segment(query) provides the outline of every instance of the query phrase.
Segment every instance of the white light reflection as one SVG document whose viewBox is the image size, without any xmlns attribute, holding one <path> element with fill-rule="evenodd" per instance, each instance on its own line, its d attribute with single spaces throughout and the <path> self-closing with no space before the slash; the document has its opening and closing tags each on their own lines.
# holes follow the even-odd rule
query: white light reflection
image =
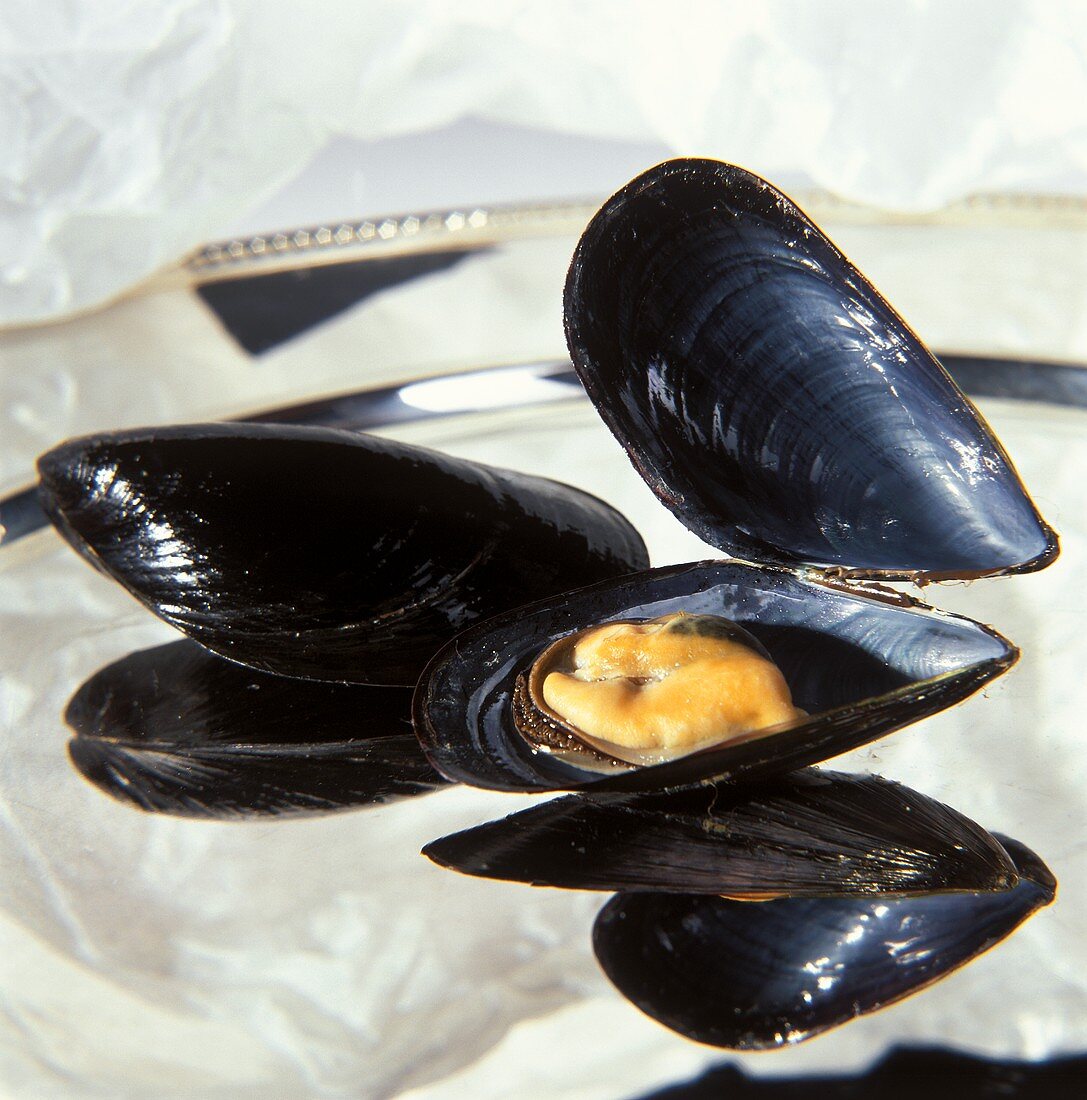
<svg viewBox="0 0 1087 1100">
<path fill-rule="evenodd" d="M 531 364 L 523 366 L 461 374 L 424 380 L 404 386 L 399 392 L 400 399 L 411 407 L 430 412 L 464 412 L 551 402 L 578 396 L 578 390 L 571 384 L 540 376 L 543 371 L 555 372 L 559 364 Z"/>
</svg>

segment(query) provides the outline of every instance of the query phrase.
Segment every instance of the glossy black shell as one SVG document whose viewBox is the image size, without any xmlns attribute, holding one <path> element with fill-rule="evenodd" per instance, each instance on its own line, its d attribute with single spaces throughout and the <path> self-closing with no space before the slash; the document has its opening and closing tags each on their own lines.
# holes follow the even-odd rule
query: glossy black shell
<svg viewBox="0 0 1087 1100">
<path fill-rule="evenodd" d="M 42 502 L 59 531 L 76 549 L 160 616 L 205 646 L 235 661 L 281 675 L 357 683 L 414 684 L 420 669 L 440 645 L 471 623 L 506 608 L 648 565 L 641 538 L 615 510 L 584 492 L 541 478 L 498 470 L 373 436 L 321 428 L 243 424 L 144 429 L 72 440 L 39 459 Z"/>
<path fill-rule="evenodd" d="M 1006 853 L 989 833 L 951 808 L 906 787 L 875 776 L 855 776 L 809 769 L 760 784 L 706 784 L 676 792 L 589 798 L 575 795 L 554 799 L 506 818 L 433 841 L 423 853 L 439 864 L 475 876 L 576 889 L 705 893 L 760 901 L 769 896 L 834 897 L 863 894 L 900 895 L 937 892 L 1002 890 L 1014 885 L 1018 874 Z"/>
<path fill-rule="evenodd" d="M 914 333 L 849 261 L 791 201 L 766 181 L 738 167 L 709 160 L 676 160 L 653 168 L 614 195 L 592 220 L 577 248 L 566 285 L 565 314 L 569 350 L 588 394 L 652 490 L 699 538 L 751 561 L 811 564 L 890 578 L 970 576 L 1041 568 L 1057 554 L 1056 537 L 1038 515 L 993 432 Z"/>
</svg>

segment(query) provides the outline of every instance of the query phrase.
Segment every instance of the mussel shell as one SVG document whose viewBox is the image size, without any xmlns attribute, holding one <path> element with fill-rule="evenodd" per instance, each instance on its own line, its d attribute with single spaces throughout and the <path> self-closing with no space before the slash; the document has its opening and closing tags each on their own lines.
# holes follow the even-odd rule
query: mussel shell
<svg viewBox="0 0 1087 1100">
<path fill-rule="evenodd" d="M 1017 873 L 1007 854 L 989 833 L 951 808 L 906 787 L 875 777 L 808 770 L 752 785 L 709 784 L 671 793 L 616 796 L 598 801 L 573 794 L 428 844 L 422 853 L 443 866 L 476 876 L 575 889 L 705 893 L 757 900 L 772 896 L 808 897 L 1002 890 L 1014 885 Z"/>
<path fill-rule="evenodd" d="M 301 681 L 266 674 L 228 662 L 188 639 L 134 653 L 101 669 L 81 686 L 68 705 L 65 718 L 77 735 L 69 742 L 69 756 L 79 772 L 108 794 L 144 810 L 190 817 L 228 818 L 316 813 L 381 804 L 429 792 L 446 785 L 426 761 L 410 728 L 410 688 L 345 685 Z"/>
<path fill-rule="evenodd" d="M 919 991 L 998 943 L 1035 911 L 1053 901 L 1057 882 L 1039 858 L 1017 842 L 1000 838 L 1021 875 L 1015 888 L 1002 892 L 895 898 L 787 898 L 756 904 L 699 895 L 633 893 L 616 895 L 597 916 L 593 936 L 594 949 L 602 968 L 621 993 L 645 1013 L 688 1038 L 716 1046 L 737 1049 L 769 1049 L 799 1042 Z"/>
<path fill-rule="evenodd" d="M 282 675 L 346 682 L 411 685 L 437 647 L 475 620 L 531 600 L 646 566 L 644 543 L 615 510 L 579 490 L 543 479 L 494 469 L 377 437 L 322 428 L 240 424 L 147 429 L 73 440 L 39 459 L 42 501 L 58 529 L 76 549 L 160 616 L 207 647 L 235 661 Z"/>
<path fill-rule="evenodd" d="M 698 537 L 745 560 L 811 564 L 890 578 L 975 576 L 1041 568 L 1057 555 L 1057 538 L 1037 513 L 992 431 L 923 344 L 864 277 L 790 200 L 765 181 L 739 167 L 708 160 L 678 160 L 656 166 L 607 201 L 584 233 L 570 269 L 565 298 L 567 340 L 576 369 L 599 412 L 653 491 Z"/>
<path fill-rule="evenodd" d="M 434 768 L 452 780 L 503 790 L 655 790 L 714 779 L 751 780 L 798 769 L 852 749 L 960 701 L 1015 663 L 1018 651 L 995 631 L 967 619 L 919 607 L 901 595 L 860 594 L 779 569 L 755 567 L 735 562 L 708 562 L 656 569 L 607 582 L 505 614 L 470 629 L 439 651 L 420 679 L 413 703 L 414 728 Z M 790 685 L 794 703 L 810 716 L 671 761 L 602 778 L 530 746 L 513 725 L 511 702 L 516 679 L 552 641 L 566 634 L 615 619 L 650 619 L 678 611 L 720 615 L 739 623 L 764 645 Z"/>
</svg>

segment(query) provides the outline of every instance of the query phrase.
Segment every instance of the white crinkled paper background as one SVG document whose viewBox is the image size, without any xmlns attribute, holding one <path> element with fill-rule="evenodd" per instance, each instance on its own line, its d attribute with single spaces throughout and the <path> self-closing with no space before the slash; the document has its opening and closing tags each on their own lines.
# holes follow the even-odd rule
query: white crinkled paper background
<svg viewBox="0 0 1087 1100">
<path fill-rule="evenodd" d="M 300 820 L 214 823 L 149 816 L 106 798 L 67 765 L 62 710 L 77 686 L 103 664 L 171 636 L 125 594 L 45 532 L 0 552 L 0 986 L 4 1000 L 0 1076 L 14 1096 L 248 1097 L 329 1096 L 507 1097 L 512 1089 L 563 1098 L 635 1096 L 694 1075 L 727 1055 L 685 1041 L 645 1018 L 611 988 L 591 957 L 590 926 L 604 896 L 474 880 L 439 869 L 417 853 L 432 838 L 515 811 L 532 799 L 457 788 L 385 808 Z M 930 599 L 996 625 L 1024 649 L 1020 666 L 964 705 L 835 762 L 903 781 L 1038 849 L 1061 882 L 1059 900 L 996 950 L 924 994 L 792 1050 L 740 1059 L 750 1073 L 848 1072 L 864 1068 L 893 1045 L 919 1042 L 1011 1059 L 1080 1051 L 1087 1042 L 1087 995 L 1081 926 L 1087 878 L 1081 835 L 1087 768 L 1080 732 L 1085 577 L 1084 412 L 990 400 L 983 405 L 1064 544 L 1061 560 L 1040 575 L 927 590 Z M 269 404 L 300 392 L 381 381 L 443 367 L 561 352 L 560 286 L 573 241 L 557 239 L 503 248 L 370 301 L 254 362 L 238 352 L 195 296 L 177 291 L 121 302 L 97 315 L 4 338 L 4 481 L 29 473 L 34 454 L 64 434 L 113 424 L 191 419 Z M 964 236 L 907 227 L 828 227 L 937 347 L 985 346 L 980 337 L 997 332 L 1004 352 L 1083 354 L 1083 330 L 1066 319 L 1084 310 L 1083 230 L 1055 235 L 988 229 L 964 250 Z M 617 504 L 646 536 L 655 564 L 699 558 L 707 551 L 658 505 L 589 407 L 567 405 L 396 428 L 396 436 L 577 483 Z M 1040 271 L 1037 294 L 1023 295 L 1023 269 Z"/>
<path fill-rule="evenodd" d="M 978 190 L 1087 190 L 1087 14 L 1077 0 L 879 3 L 717 2 L 594 4 L 572 2 L 309 0 L 303 18 L 296 4 L 241 0 L 96 0 L 94 4 L 7 0 L 0 22 L 0 322 L 35 320 L 79 310 L 104 300 L 212 236 L 294 175 L 333 136 L 374 139 L 432 129 L 471 116 L 602 138 L 658 142 L 664 151 L 713 155 L 747 165 L 775 179 L 787 172 L 861 202 L 894 209 L 932 208 Z"/>
</svg>

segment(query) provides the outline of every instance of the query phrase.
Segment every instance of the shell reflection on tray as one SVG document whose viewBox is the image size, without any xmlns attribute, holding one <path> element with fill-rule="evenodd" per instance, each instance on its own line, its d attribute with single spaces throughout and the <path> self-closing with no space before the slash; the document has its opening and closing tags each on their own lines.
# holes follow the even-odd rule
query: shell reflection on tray
<svg viewBox="0 0 1087 1100">
<path fill-rule="evenodd" d="M 906 324 L 802 212 L 768 183 L 732 165 L 684 159 L 655 167 L 605 203 L 578 244 L 565 290 L 565 324 L 572 359 L 587 393 L 653 492 L 700 538 L 740 558 L 650 569 L 641 539 L 615 510 L 578 490 L 350 432 L 284 426 L 226 425 L 132 431 L 68 442 L 40 459 L 42 501 L 59 531 L 84 557 L 197 642 L 255 672 L 182 648 L 160 676 L 167 646 L 102 670 L 71 703 L 72 757 L 93 780 L 146 809 L 234 815 L 334 808 L 430 789 L 443 779 L 510 791 L 576 790 L 579 795 L 429 846 L 431 858 L 476 874 L 581 888 L 654 891 L 609 902 L 596 926 L 596 952 L 616 985 L 650 1014 L 697 1040 L 753 1048 L 803 1038 L 905 995 L 976 955 L 1053 897 L 1054 881 L 1036 857 L 925 796 L 879 779 L 794 773 L 960 702 L 1016 662 L 1018 650 L 995 630 L 875 583 L 1006 575 L 1044 568 L 1058 547 L 993 433 Z M 867 935 L 833 975 L 835 992 L 797 1009 L 803 960 L 852 920 L 879 926 L 884 914 L 918 929 L 905 959 Z M 402 719 L 347 684 L 413 685 L 414 730 L 425 756 L 381 757 L 386 722 Z M 750 1012 L 688 980 L 688 970 L 727 982 L 738 999 L 766 986 L 777 994 Z M 296 739 L 283 731 L 309 706 L 319 718 Z M 228 705 L 233 680 L 241 693 L 257 685 L 261 705 Z M 729 895 L 749 903 L 686 896 L 695 890 Z M 363 775 L 377 748 L 376 788 Z"/>
<path fill-rule="evenodd" d="M 648 1015 L 689 1037 L 708 1044 L 737 1049 L 771 1049 L 799 1042 L 908 996 L 947 975 L 1002 940 L 1033 913 L 1053 900 L 1056 882 L 1036 855 L 1016 842 L 1001 838 L 1020 873 L 1015 887 L 998 892 L 937 894 L 921 897 L 784 898 L 756 904 L 702 895 L 662 894 L 619 894 L 604 907 L 593 930 L 594 949 L 604 970 L 620 990 Z"/>
<path fill-rule="evenodd" d="M 396 686 L 343 685 L 273 676 L 225 660 L 187 639 L 131 654 L 99 671 L 81 686 L 68 705 L 65 718 L 77 735 L 69 743 L 70 759 L 84 776 L 115 798 L 146 810 L 195 817 L 229 818 L 322 812 L 382 804 L 431 791 L 446 784 L 425 761 L 410 725 L 410 689 Z"/>
</svg>

